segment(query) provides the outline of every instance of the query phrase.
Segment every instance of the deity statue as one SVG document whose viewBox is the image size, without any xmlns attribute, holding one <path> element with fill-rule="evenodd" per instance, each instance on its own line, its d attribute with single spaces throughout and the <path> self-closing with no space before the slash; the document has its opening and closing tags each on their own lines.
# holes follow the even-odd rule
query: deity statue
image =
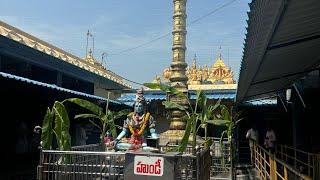
<svg viewBox="0 0 320 180">
<path fill-rule="evenodd" d="M 204 65 L 202 72 L 202 80 L 205 81 L 208 79 L 209 75 L 209 70 L 207 65 Z"/>
<path fill-rule="evenodd" d="M 203 73 L 201 68 L 200 67 L 197 71 L 197 81 L 201 82 L 202 81 L 202 77 Z"/>
<path fill-rule="evenodd" d="M 161 84 L 161 80 L 160 76 L 156 75 L 156 76 L 152 82 L 152 83 Z"/>
<path fill-rule="evenodd" d="M 143 91 L 138 89 L 134 106 L 134 112 L 129 113 L 126 120 L 124 122 L 122 131 L 114 141 L 114 147 L 118 150 L 134 150 L 147 147 L 146 140 L 150 135 L 152 139 L 158 139 L 158 135 L 155 129 L 155 121 L 146 108 L 146 102 L 143 96 Z M 130 138 L 125 138 L 125 136 L 128 137 Z"/>
<path fill-rule="evenodd" d="M 163 73 L 163 77 L 168 80 L 169 79 L 171 75 L 171 71 L 170 68 L 165 68 L 167 69 L 164 69 Z"/>
</svg>

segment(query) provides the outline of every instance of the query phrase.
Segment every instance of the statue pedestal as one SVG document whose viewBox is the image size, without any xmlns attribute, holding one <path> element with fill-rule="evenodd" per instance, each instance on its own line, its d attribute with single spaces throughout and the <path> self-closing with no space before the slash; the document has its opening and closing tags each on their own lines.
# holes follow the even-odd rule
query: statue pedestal
<svg viewBox="0 0 320 180">
<path fill-rule="evenodd" d="M 185 130 L 169 130 L 160 134 L 160 140 L 159 142 L 160 146 L 164 146 L 168 144 L 172 145 L 176 145 L 180 144 L 182 138 L 185 132 Z M 200 144 L 204 143 L 204 141 L 201 137 L 197 135 L 196 138 L 196 144 Z M 191 145 L 193 139 L 192 134 L 190 134 L 189 139 L 189 144 Z"/>
</svg>

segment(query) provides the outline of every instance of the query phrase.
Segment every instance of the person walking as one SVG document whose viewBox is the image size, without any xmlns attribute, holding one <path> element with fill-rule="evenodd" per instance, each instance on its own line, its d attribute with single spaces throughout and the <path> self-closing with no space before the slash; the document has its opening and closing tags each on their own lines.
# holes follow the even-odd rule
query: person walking
<svg viewBox="0 0 320 180">
<path fill-rule="evenodd" d="M 251 162 L 253 165 L 254 159 L 254 143 L 258 144 L 259 134 L 258 136 L 258 131 L 255 124 L 251 126 L 253 127 L 249 129 L 246 134 L 246 137 L 249 141 L 250 152 L 251 158 Z"/>
<path fill-rule="evenodd" d="M 275 131 L 272 128 L 270 124 L 268 124 L 267 127 L 266 135 L 265 136 L 264 145 L 266 149 L 273 153 L 274 153 L 275 149 L 276 137 Z"/>
</svg>

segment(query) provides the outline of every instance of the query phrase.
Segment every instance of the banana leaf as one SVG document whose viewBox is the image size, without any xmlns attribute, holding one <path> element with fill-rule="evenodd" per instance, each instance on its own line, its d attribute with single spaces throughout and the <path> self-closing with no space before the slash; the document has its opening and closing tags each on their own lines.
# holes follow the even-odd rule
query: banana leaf
<svg viewBox="0 0 320 180">
<path fill-rule="evenodd" d="M 212 111 L 216 110 L 219 106 L 220 108 L 221 103 L 220 105 L 221 101 L 221 99 L 219 99 L 214 106 L 211 106 L 210 109 Z"/>
<path fill-rule="evenodd" d="M 185 117 L 187 123 L 186 125 L 185 132 L 180 143 L 178 147 L 178 152 L 182 152 L 181 153 L 185 152 L 186 149 L 188 144 L 190 135 L 192 130 L 192 118 L 189 118 Z"/>
<path fill-rule="evenodd" d="M 214 119 L 216 120 L 207 120 L 208 125 L 209 124 L 212 124 L 218 126 L 228 126 L 230 123 L 230 121 L 226 120 Z"/>
<path fill-rule="evenodd" d="M 97 105 L 86 100 L 81 99 L 77 98 L 69 98 L 71 99 L 67 99 L 64 101 L 68 101 L 76 104 L 83 108 L 84 108 L 90 111 L 96 115 L 100 116 L 104 113 L 103 112 L 102 108 Z"/>
<path fill-rule="evenodd" d="M 114 116 L 114 120 L 121 118 L 123 116 L 127 115 L 132 111 L 128 109 L 125 109 L 117 112 L 115 112 Z"/>
<path fill-rule="evenodd" d="M 232 116 L 229 111 L 227 107 L 225 105 L 221 105 L 221 111 L 222 119 L 230 121 L 232 121 Z"/>
<path fill-rule="evenodd" d="M 71 150 L 71 138 L 69 132 L 70 125 L 70 121 L 69 119 L 68 114 L 64 106 L 61 102 L 56 101 L 54 104 L 53 108 L 55 115 L 55 125 L 54 130 L 59 147 L 59 149 L 64 151 Z"/>
<path fill-rule="evenodd" d="M 75 116 L 75 119 L 84 118 L 84 119 L 89 118 L 95 118 L 99 119 L 99 116 L 98 116 L 94 114 L 79 114 Z"/>
<path fill-rule="evenodd" d="M 44 118 L 42 128 L 42 132 L 41 136 L 42 146 L 44 150 L 48 150 L 52 148 L 53 133 L 53 129 L 52 129 L 54 117 L 54 112 L 49 109 L 51 108 L 48 108 Z"/>
<path fill-rule="evenodd" d="M 176 103 L 168 101 L 163 101 L 162 103 L 165 107 L 167 109 L 180 109 L 178 110 L 186 111 L 187 109 L 187 107 L 185 106 L 180 105 Z"/>
<path fill-rule="evenodd" d="M 159 89 L 167 93 L 178 95 L 180 97 L 186 97 L 186 95 L 182 92 L 178 90 L 177 89 L 165 84 L 149 83 L 144 83 L 143 85 L 151 89 Z"/>
<path fill-rule="evenodd" d="M 213 143 L 213 141 L 210 137 L 209 139 L 207 139 L 204 143 L 205 148 L 210 148 L 210 147 Z"/>
</svg>

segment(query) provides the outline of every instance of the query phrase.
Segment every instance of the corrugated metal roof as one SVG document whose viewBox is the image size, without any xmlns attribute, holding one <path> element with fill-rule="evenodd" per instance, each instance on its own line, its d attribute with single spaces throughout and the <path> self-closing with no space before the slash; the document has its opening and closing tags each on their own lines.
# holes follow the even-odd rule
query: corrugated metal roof
<svg viewBox="0 0 320 180">
<path fill-rule="evenodd" d="M 106 70 L 99 65 L 92 64 L 83 59 L 78 57 L 50 44 L 35 37 L 17 28 L 5 23 L 0 20 L 0 35 L 22 44 L 39 51 L 54 57 L 71 64 L 80 68 L 98 75 L 110 80 L 123 86 L 127 88 L 132 88 L 132 86 L 125 81 L 125 79 L 120 76 L 109 70 Z"/>
<path fill-rule="evenodd" d="M 69 93 L 77 95 L 86 97 L 100 100 L 105 101 L 108 99 L 101 97 L 85 93 L 68 89 L 57 86 L 54 84 L 49 84 L 37 81 L 22 77 L 6 73 L 2 72 L 0 72 L 0 77 L 7 78 L 7 79 L 11 79 L 24 82 L 27 83 L 52 89 Z M 122 104 L 122 103 L 118 101 L 110 100 L 110 102 L 117 104 Z"/>
<path fill-rule="evenodd" d="M 314 69 L 319 68 L 320 62 L 319 56 L 320 42 L 320 10 L 320 0 L 292 0 L 288 1 L 284 0 L 272 0 L 268 1 L 262 0 L 255 0 L 250 4 L 250 8 L 247 32 L 244 47 L 244 51 L 241 65 L 236 102 L 243 102 L 248 100 L 273 96 L 278 92 L 289 87 L 299 78 L 302 77 Z"/>
<path fill-rule="evenodd" d="M 255 100 L 249 101 L 243 103 L 243 105 L 254 106 L 276 106 L 277 104 L 277 99 L 259 99 Z"/>
<path fill-rule="evenodd" d="M 220 99 L 224 99 L 233 100 L 235 97 L 236 96 L 235 93 L 214 93 L 212 94 L 206 94 L 206 97 L 209 99 L 217 100 Z M 191 99 L 196 99 L 196 95 L 194 94 L 192 94 L 190 98 Z"/>
<path fill-rule="evenodd" d="M 222 99 L 226 100 L 226 99 L 230 100 L 234 100 L 235 96 L 236 96 L 234 91 L 230 91 L 232 92 L 211 92 L 206 94 L 206 96 L 208 99 L 219 100 L 217 99 Z M 136 93 L 127 93 L 129 94 L 125 94 L 121 97 L 117 99 L 119 101 L 130 106 L 131 106 L 134 104 L 135 98 Z M 145 99 L 150 102 L 158 100 L 166 100 L 166 95 L 163 91 L 163 93 L 151 94 L 144 94 Z M 191 94 L 189 98 L 193 100 L 196 99 L 196 94 Z"/>
</svg>

